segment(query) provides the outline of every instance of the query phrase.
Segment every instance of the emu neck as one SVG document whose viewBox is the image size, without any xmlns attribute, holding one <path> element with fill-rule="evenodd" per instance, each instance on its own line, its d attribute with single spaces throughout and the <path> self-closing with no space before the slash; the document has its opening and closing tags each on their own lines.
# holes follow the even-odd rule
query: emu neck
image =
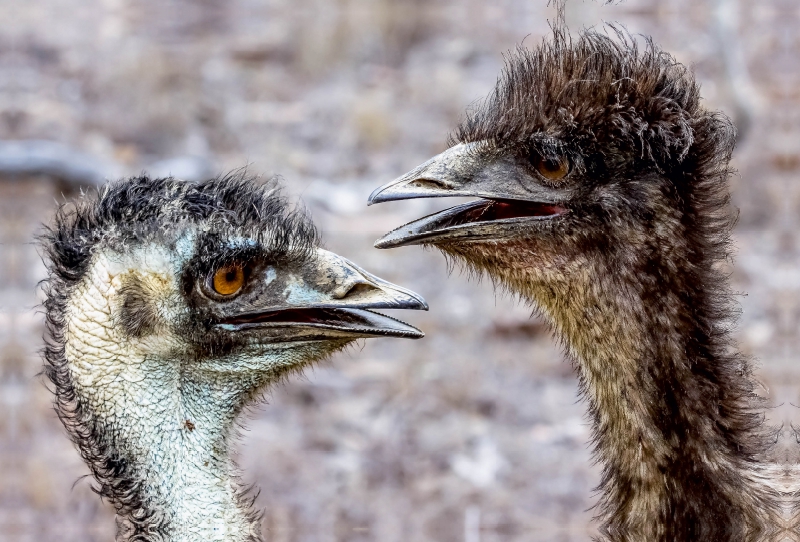
<svg viewBox="0 0 800 542">
<path fill-rule="evenodd" d="M 102 432 L 110 437 L 110 456 L 120 458 L 126 465 L 124 476 L 134 481 L 134 497 L 138 504 L 129 514 L 130 533 L 119 533 L 124 540 L 140 531 L 155 530 L 171 541 L 206 540 L 248 540 L 257 538 L 258 528 L 239 493 L 236 470 L 228 457 L 228 442 L 237 409 L 230 408 L 239 399 L 223 388 L 215 387 L 178 370 L 179 362 L 165 369 L 165 360 L 140 360 L 136 362 L 126 359 L 131 368 L 125 375 L 101 388 L 99 401 L 94 401 L 94 394 L 86 394 Z M 142 523 L 133 518 L 146 518 Z"/>
<path fill-rule="evenodd" d="M 711 271 L 705 275 L 709 282 L 699 287 L 679 282 L 690 275 L 688 269 L 680 269 L 680 258 L 667 262 L 655 256 L 635 256 L 623 264 L 603 254 L 566 253 L 567 245 L 549 254 L 523 245 L 487 246 L 479 265 L 540 308 L 566 346 L 575 363 L 592 418 L 597 455 L 604 467 L 599 508 L 611 540 L 685 541 L 694 540 L 738 541 L 751 539 L 750 535 L 763 527 L 760 522 L 768 512 L 766 490 L 758 485 L 753 467 L 756 454 L 764 449 L 753 407 L 752 385 L 746 360 L 733 353 L 724 328 L 729 322 L 714 320 L 713 294 L 724 284 Z"/>
<path fill-rule="evenodd" d="M 610 513 L 610 532 L 650 540 L 746 540 L 746 533 L 754 528 L 750 516 L 763 510 L 748 475 L 758 439 L 752 410 L 747 365 L 714 335 L 725 335 L 722 329 L 703 329 L 704 320 L 695 318 L 708 307 L 707 292 L 697 292 L 695 297 L 664 284 L 642 285 L 642 274 L 626 275 L 623 270 L 610 276 L 597 269 L 558 300 L 537 294 L 536 301 L 546 308 L 576 362 L 594 422 L 598 453 L 604 462 L 602 507 Z M 706 322 L 713 326 L 723 326 L 726 322 Z"/>
<path fill-rule="evenodd" d="M 143 360 L 139 368 L 144 378 L 139 381 L 127 381 L 127 394 L 120 396 L 112 414 L 108 409 L 97 415 L 100 420 L 106 413 L 114 415 L 107 430 L 116 435 L 116 452 L 130 462 L 132 472 L 142 481 L 141 493 L 145 497 L 143 511 L 165 521 L 159 528 L 170 541 L 207 540 L 247 540 L 255 538 L 258 528 L 240 494 L 237 481 L 237 473 L 229 458 L 229 439 L 240 399 L 234 391 L 221 386 L 212 386 L 197 375 L 181 372 L 179 361 L 166 370 L 164 360 Z"/>
<path fill-rule="evenodd" d="M 237 488 L 237 473 L 228 456 L 229 441 L 235 418 L 259 382 L 242 382 L 240 375 L 211 373 L 200 363 L 181 353 L 179 347 L 157 338 L 131 339 L 120 332 L 110 300 L 116 299 L 117 280 L 99 263 L 74 295 L 68 311 L 65 355 L 81 418 L 75 439 L 100 485 L 100 491 L 114 506 L 122 520 L 118 540 L 139 539 L 149 533 L 172 542 L 203 540 L 246 541 L 258 539 L 258 526 Z"/>
</svg>

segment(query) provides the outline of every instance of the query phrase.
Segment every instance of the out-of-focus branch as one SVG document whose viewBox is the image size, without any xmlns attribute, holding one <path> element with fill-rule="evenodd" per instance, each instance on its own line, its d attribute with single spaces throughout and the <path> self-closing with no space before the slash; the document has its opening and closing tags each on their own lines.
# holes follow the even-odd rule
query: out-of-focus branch
<svg viewBox="0 0 800 542">
<path fill-rule="evenodd" d="M 14 141 L 0 141 L 0 174 L 9 175 L 19 175 L 44 174 L 56 177 L 70 183 L 99 185 L 109 178 L 113 178 L 120 175 L 122 168 L 116 163 L 103 160 L 75 150 L 60 143 L 43 140 L 18 140 Z"/>
<path fill-rule="evenodd" d="M 89 155 L 57 142 L 42 140 L 0 140 L 0 175 L 22 175 L 45 174 L 70 183 L 85 185 L 101 185 L 107 180 L 122 177 L 125 173 L 125 169 L 121 164 Z M 159 177 L 172 176 L 190 181 L 199 181 L 213 176 L 214 172 L 211 163 L 203 157 L 187 156 L 180 156 L 156 162 L 145 168 L 144 172 L 152 176 Z"/>
</svg>

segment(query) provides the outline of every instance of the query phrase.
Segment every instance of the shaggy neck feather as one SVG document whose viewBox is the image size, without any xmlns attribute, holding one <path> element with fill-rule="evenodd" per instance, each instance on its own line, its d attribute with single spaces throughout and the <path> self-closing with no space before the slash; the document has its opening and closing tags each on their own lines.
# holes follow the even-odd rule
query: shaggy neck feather
<svg viewBox="0 0 800 542">
<path fill-rule="evenodd" d="M 600 255 L 564 254 L 535 251 L 519 243 L 487 245 L 477 262 L 480 269 L 491 270 L 493 276 L 540 308 L 564 342 L 578 370 L 581 386 L 590 406 L 597 454 L 604 466 L 599 507 L 611 540 L 685 541 L 694 540 L 738 541 L 758 539 L 767 525 L 771 500 L 752 459 L 764 446 L 752 409 L 755 401 L 747 362 L 731 350 L 726 333 L 720 329 L 703 329 L 695 315 L 709 307 L 708 291 L 689 294 L 677 285 L 660 284 L 655 276 L 685 276 L 679 259 L 659 263 L 630 260 L 626 265 L 613 264 Z M 476 262 L 474 247 L 469 254 L 472 262 Z M 466 258 L 455 249 L 448 252 Z M 660 271 L 652 266 L 665 265 Z"/>
</svg>

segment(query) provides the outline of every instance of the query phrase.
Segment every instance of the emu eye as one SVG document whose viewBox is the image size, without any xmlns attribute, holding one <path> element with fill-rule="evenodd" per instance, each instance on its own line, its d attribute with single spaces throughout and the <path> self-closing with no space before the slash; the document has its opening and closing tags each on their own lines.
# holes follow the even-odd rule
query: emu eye
<svg viewBox="0 0 800 542">
<path fill-rule="evenodd" d="M 549 156 L 547 157 L 535 156 L 532 161 L 537 171 L 547 180 L 556 181 L 560 180 L 566 176 L 570 170 L 570 165 L 568 159 L 563 156 Z"/>
<path fill-rule="evenodd" d="M 242 264 L 236 263 L 218 269 L 214 274 L 211 281 L 213 289 L 218 295 L 229 296 L 238 293 L 243 287 L 245 280 L 245 273 Z"/>
</svg>

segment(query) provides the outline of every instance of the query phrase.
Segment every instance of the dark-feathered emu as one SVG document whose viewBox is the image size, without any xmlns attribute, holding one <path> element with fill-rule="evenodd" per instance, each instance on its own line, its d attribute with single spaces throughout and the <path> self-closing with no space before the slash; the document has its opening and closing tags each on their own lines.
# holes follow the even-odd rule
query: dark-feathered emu
<svg viewBox="0 0 800 542">
<path fill-rule="evenodd" d="M 290 211 L 273 183 L 259 184 L 238 175 L 195 184 L 172 179 L 133 178 L 112 183 L 75 206 L 62 206 L 42 239 L 49 276 L 45 286 L 47 333 L 45 373 L 55 388 L 55 409 L 97 481 L 96 491 L 115 507 L 120 525 L 118 540 L 155 541 L 260 541 L 258 518 L 240 487 L 237 471 L 227 454 L 240 411 L 258 399 L 266 386 L 364 337 L 385 336 L 419 338 L 422 334 L 412 327 L 368 309 L 382 308 L 427 308 L 419 296 L 367 273 L 345 259 L 319 248 L 317 231 L 302 212 Z"/>
<path fill-rule="evenodd" d="M 555 28 L 554 38 L 531 50 L 521 49 L 511 55 L 492 95 L 470 113 L 452 137 L 450 149 L 371 194 L 370 203 L 422 197 L 477 196 L 481 199 L 408 223 L 376 242 L 378 249 L 418 244 L 431 246 L 525 298 L 549 321 L 576 367 L 592 420 L 595 453 L 603 468 L 598 509 L 604 532 L 611 540 L 674 541 L 736 541 L 760 539 L 778 528 L 779 507 L 776 493 L 763 481 L 767 467 L 760 462 L 769 443 L 754 386 L 751 363 L 735 349 L 731 334 L 736 309 L 723 268 L 730 251 L 729 233 L 734 222 L 727 182 L 735 132 L 727 116 L 701 107 L 699 87 L 689 70 L 648 40 L 642 47 L 621 30 L 613 38 L 588 30 L 573 42 L 562 28 Z"/>
</svg>

